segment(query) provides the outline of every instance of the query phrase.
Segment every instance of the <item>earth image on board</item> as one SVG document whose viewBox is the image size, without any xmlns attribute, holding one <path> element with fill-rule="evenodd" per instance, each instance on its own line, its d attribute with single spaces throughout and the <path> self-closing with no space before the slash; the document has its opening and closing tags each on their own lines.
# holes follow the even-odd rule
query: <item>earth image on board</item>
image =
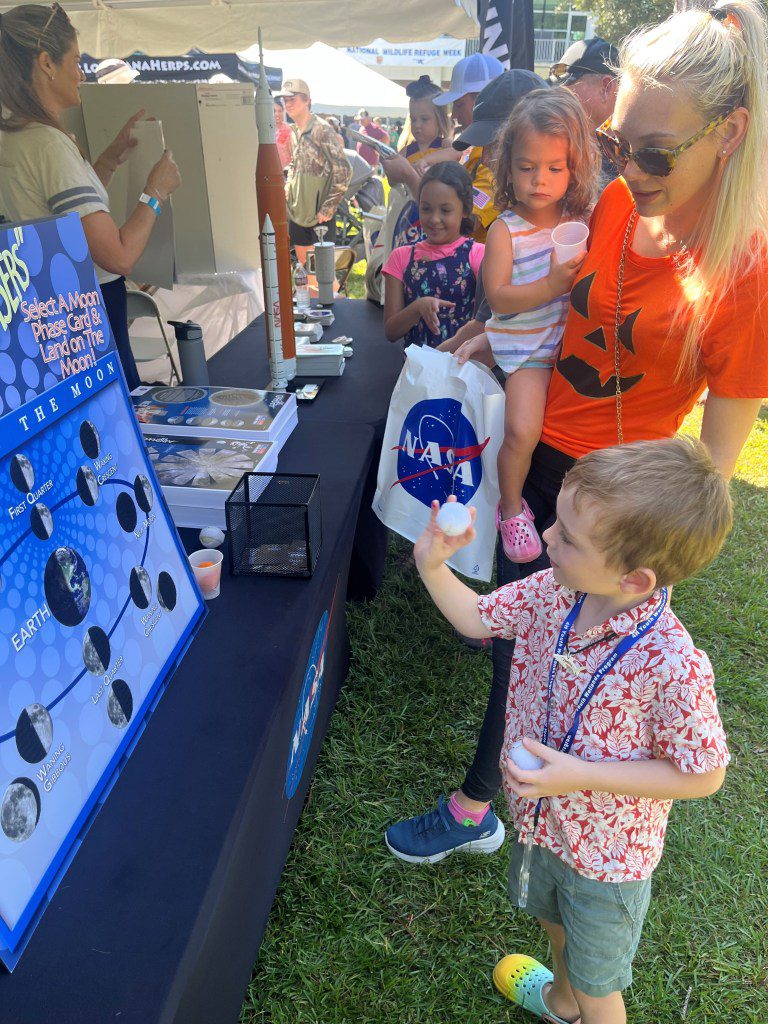
<svg viewBox="0 0 768 1024">
<path fill-rule="evenodd" d="M 71 547 L 59 547 L 50 556 L 46 565 L 44 576 L 44 589 L 49 608 L 56 619 L 63 624 L 69 626 L 76 626 L 85 618 L 90 604 L 91 594 L 91 583 L 85 564 L 81 555 Z"/>
</svg>

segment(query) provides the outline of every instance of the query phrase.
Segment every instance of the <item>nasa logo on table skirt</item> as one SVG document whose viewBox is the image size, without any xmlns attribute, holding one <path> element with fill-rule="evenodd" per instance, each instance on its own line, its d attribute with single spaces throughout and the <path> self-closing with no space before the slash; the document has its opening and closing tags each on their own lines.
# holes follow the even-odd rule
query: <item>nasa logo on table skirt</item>
<svg viewBox="0 0 768 1024">
<path fill-rule="evenodd" d="M 482 453 L 490 439 L 486 438 L 480 444 L 472 424 L 462 411 L 461 403 L 454 399 L 430 399 L 416 403 L 405 417 L 398 444 L 397 473 L 398 478 L 392 486 L 402 486 L 405 491 L 429 508 L 433 499 L 443 503 L 452 493 L 460 503 L 467 504 L 476 493 L 482 480 Z"/>
<path fill-rule="evenodd" d="M 288 799 L 292 798 L 300 782 L 312 740 L 324 677 L 326 651 L 331 618 L 327 609 L 320 620 L 316 630 L 306 668 L 294 722 L 286 772 L 285 792 Z"/>
</svg>

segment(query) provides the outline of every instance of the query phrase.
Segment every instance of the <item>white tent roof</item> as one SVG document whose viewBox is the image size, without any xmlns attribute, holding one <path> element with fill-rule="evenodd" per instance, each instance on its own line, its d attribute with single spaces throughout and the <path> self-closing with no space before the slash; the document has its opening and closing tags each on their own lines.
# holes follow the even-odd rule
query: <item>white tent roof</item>
<svg viewBox="0 0 768 1024">
<path fill-rule="evenodd" d="M 283 69 L 283 79 L 299 77 L 305 80 L 311 89 L 313 109 L 322 112 L 340 114 L 355 114 L 362 106 L 374 114 L 389 116 L 403 116 L 407 110 L 408 100 L 405 89 L 357 61 L 346 53 L 338 51 L 319 41 L 306 49 L 278 50 L 264 50 L 265 64 Z M 247 60 L 258 60 L 258 49 L 254 48 L 242 54 Z"/>
<path fill-rule="evenodd" d="M 78 30 L 81 50 L 99 58 L 123 56 L 137 50 L 152 55 L 186 52 L 194 47 L 207 52 L 228 52 L 244 50 L 256 42 L 258 26 L 262 27 L 264 42 L 270 47 L 301 47 L 319 40 L 335 46 L 364 45 L 380 35 L 393 42 L 432 38 L 439 32 L 466 39 L 477 35 L 476 0 L 403 0 L 392 7 L 378 0 L 273 0 L 89 0 L 64 0 L 65 9 Z M 0 0 L 0 11 L 16 5 L 8 0 Z"/>
</svg>

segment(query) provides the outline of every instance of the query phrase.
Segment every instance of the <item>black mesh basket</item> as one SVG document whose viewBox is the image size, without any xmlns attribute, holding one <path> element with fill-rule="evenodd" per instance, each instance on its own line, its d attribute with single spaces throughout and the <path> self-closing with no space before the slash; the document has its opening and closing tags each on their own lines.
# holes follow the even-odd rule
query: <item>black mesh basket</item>
<svg viewBox="0 0 768 1024">
<path fill-rule="evenodd" d="M 310 578 L 316 566 L 322 542 L 322 526 L 319 476 L 310 474 L 260 473 L 245 473 L 226 501 L 225 508 L 229 552 L 230 570 L 232 574 L 266 575 Z"/>
</svg>

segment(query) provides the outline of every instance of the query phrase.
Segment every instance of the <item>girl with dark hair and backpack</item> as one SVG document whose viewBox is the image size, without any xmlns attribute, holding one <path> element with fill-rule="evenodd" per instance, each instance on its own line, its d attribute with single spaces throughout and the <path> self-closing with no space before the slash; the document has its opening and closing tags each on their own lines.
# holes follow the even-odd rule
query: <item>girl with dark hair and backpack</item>
<svg viewBox="0 0 768 1024">
<path fill-rule="evenodd" d="M 484 252 L 484 245 L 472 239 L 473 222 L 471 217 L 473 200 L 471 180 L 465 168 L 455 163 L 442 163 L 430 168 L 421 181 L 418 198 L 420 226 L 426 237 L 422 241 L 393 249 L 381 272 L 387 276 L 385 297 L 384 326 L 387 338 L 392 342 L 403 338 L 406 345 L 414 344 L 436 347 L 456 333 L 472 316 L 477 274 Z"/>
</svg>

